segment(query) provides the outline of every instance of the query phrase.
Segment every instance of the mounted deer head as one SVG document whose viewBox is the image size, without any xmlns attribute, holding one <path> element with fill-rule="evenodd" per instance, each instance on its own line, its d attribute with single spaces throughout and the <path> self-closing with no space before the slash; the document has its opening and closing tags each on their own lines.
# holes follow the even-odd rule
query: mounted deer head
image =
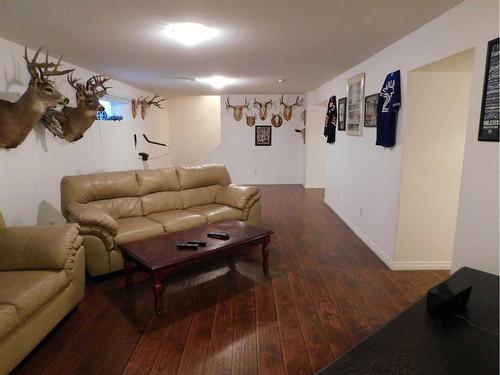
<svg viewBox="0 0 500 375">
<path fill-rule="evenodd" d="M 276 114 L 274 113 L 272 113 L 271 122 L 272 126 L 277 128 L 283 125 L 283 120 L 280 112 Z"/>
<path fill-rule="evenodd" d="M 284 102 L 284 95 L 283 93 L 280 100 L 280 104 L 284 107 L 283 114 L 283 116 L 286 121 L 290 121 L 292 117 L 293 112 L 293 107 L 296 106 L 300 107 L 303 103 L 303 98 L 299 100 L 299 96 L 297 96 L 295 103 L 294 103 L 290 105 Z"/>
<path fill-rule="evenodd" d="M 255 97 L 254 100 L 254 107 L 259 109 L 259 117 L 261 121 L 262 121 L 266 120 L 267 116 L 267 112 L 269 108 L 271 108 L 273 104 L 272 101 L 272 100 L 267 101 L 264 103 L 258 102 Z"/>
<path fill-rule="evenodd" d="M 72 74 L 67 77 L 68 82 L 76 91 L 76 97 L 77 107 L 70 107 L 64 106 L 61 112 L 51 109 L 43 117 L 43 122 L 46 128 L 58 137 L 66 139 L 69 142 L 73 142 L 82 138 L 84 134 L 92 125 L 96 119 L 97 113 L 105 108 L 100 104 L 99 99 L 104 96 L 109 88 L 104 85 L 110 78 L 100 75 L 95 75 L 88 79 L 85 84 L 78 82 L 81 80 L 73 78 Z"/>
<path fill-rule="evenodd" d="M 245 101 L 243 105 L 231 105 L 229 100 L 230 100 L 228 96 L 226 99 L 226 110 L 231 109 L 233 110 L 233 117 L 235 121 L 240 121 L 242 118 L 243 114 L 243 110 L 244 108 L 248 110 L 249 108 L 249 104 L 246 98 L 245 97 Z"/>
<path fill-rule="evenodd" d="M 141 115 L 142 119 L 145 119 L 147 112 L 151 106 L 155 106 L 160 109 L 164 109 L 161 103 L 167 99 L 162 97 L 158 94 L 154 94 L 153 98 L 145 97 L 146 98 L 141 97 L 137 99 L 137 104 L 140 106 L 141 110 Z"/>
<path fill-rule="evenodd" d="M 63 56 L 60 57 L 57 63 L 49 62 L 48 51 L 46 52 L 45 62 L 37 62 L 38 57 L 43 48 L 39 48 L 31 60 L 28 58 L 27 47 L 25 47 L 24 59 L 26 63 L 28 71 L 31 77 L 28 88 L 18 101 L 13 103 L 4 100 L 0 100 L 0 147 L 10 148 L 14 148 L 23 142 L 29 133 L 40 120 L 46 111 L 50 108 L 70 103 L 68 99 L 55 89 L 54 84 L 49 78 L 53 76 L 59 76 L 67 74 L 73 71 L 74 69 L 59 71 L 58 69 Z"/>
</svg>

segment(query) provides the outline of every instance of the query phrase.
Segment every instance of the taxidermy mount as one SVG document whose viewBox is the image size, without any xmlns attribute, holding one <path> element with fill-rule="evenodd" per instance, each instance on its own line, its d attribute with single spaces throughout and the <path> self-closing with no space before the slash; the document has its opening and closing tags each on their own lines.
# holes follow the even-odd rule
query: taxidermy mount
<svg viewBox="0 0 500 375">
<path fill-rule="evenodd" d="M 0 100 L 0 147 L 9 148 L 15 148 L 24 141 L 28 134 L 40 120 L 46 111 L 59 105 L 69 104 L 69 100 L 55 89 L 53 81 L 48 79 L 52 76 L 58 76 L 67 74 L 73 71 L 74 69 L 59 71 L 58 68 L 61 62 L 62 56 L 57 63 L 49 62 L 48 51 L 46 52 L 45 62 L 37 62 L 37 59 L 43 47 L 39 48 L 36 52 L 32 60 L 28 59 L 27 47 L 25 47 L 24 59 L 26 63 L 28 72 L 31 76 L 28 87 L 24 94 L 15 102 Z"/>
<path fill-rule="evenodd" d="M 226 110 L 232 109 L 233 111 L 233 117 L 235 121 L 239 121 L 242 119 L 243 115 L 243 111 L 244 109 L 248 110 L 249 108 L 249 104 L 245 96 L 245 101 L 243 105 L 231 105 L 230 103 L 230 99 L 228 96 L 226 99 Z"/>
<path fill-rule="evenodd" d="M 148 97 L 143 98 L 143 97 L 138 98 L 136 104 L 140 106 L 141 112 L 141 119 L 145 119 L 146 116 L 148 111 L 151 106 L 155 106 L 160 109 L 164 108 L 161 103 L 167 99 L 163 97 L 158 94 L 155 94 L 152 99 Z M 134 103 L 132 101 L 133 111 L 133 117 L 135 118 L 134 107 Z"/>
<path fill-rule="evenodd" d="M 283 107 L 283 117 L 286 121 L 290 121 L 292 117 L 293 112 L 293 108 L 294 106 L 298 106 L 298 107 L 302 106 L 304 100 L 303 98 L 299 100 L 299 96 L 296 97 L 296 99 L 295 103 L 291 104 L 291 105 L 284 102 L 284 95 L 282 94 L 280 101 L 280 103 Z"/>
<path fill-rule="evenodd" d="M 42 122 L 47 129 L 56 136 L 64 139 L 69 142 L 74 142 L 82 138 L 84 134 L 92 125 L 96 119 L 97 113 L 104 110 L 103 106 L 100 104 L 99 99 L 104 96 L 109 88 L 104 85 L 111 78 L 101 75 L 94 75 L 87 80 L 85 84 L 79 83 L 79 79 L 75 79 L 72 74 L 67 77 L 68 82 L 76 91 L 76 97 L 77 107 L 72 107 L 64 106 L 60 112 L 54 109 L 49 109 L 43 117 Z"/>
</svg>

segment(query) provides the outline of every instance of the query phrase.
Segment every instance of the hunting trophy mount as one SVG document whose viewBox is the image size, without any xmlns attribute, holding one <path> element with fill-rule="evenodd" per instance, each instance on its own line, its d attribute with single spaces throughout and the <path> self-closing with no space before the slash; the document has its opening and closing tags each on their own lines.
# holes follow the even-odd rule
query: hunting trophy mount
<svg viewBox="0 0 500 375">
<path fill-rule="evenodd" d="M 49 109 L 43 117 L 42 121 L 45 127 L 53 134 L 69 142 L 74 142 L 82 138 L 84 134 L 92 125 L 96 119 L 98 112 L 103 111 L 104 107 L 100 104 L 99 99 L 106 95 L 109 88 L 104 84 L 111 79 L 102 75 L 94 75 L 83 84 L 71 74 L 67 77 L 68 83 L 76 90 L 76 99 L 77 107 L 72 107 L 64 106 L 60 112 L 54 109 Z"/>
<path fill-rule="evenodd" d="M 277 112 L 279 113 L 272 113 L 271 119 L 271 123 L 273 127 L 277 128 L 282 126 L 283 122 L 283 118 L 282 117 L 281 112 Z"/>
<path fill-rule="evenodd" d="M 230 99 L 228 96 L 226 99 L 226 110 L 232 109 L 233 113 L 233 117 L 235 121 L 239 121 L 242 119 L 243 115 L 243 111 L 244 109 L 248 110 L 249 108 L 249 104 L 246 98 L 243 105 L 231 105 L 230 103 Z"/>
<path fill-rule="evenodd" d="M 295 103 L 291 104 L 286 103 L 284 100 L 284 94 L 281 95 L 280 103 L 283 107 L 283 117 L 286 121 L 290 121 L 292 117 L 293 113 L 293 107 L 298 106 L 296 107 L 301 107 L 303 103 L 304 99 L 303 98 L 299 100 L 299 96 L 296 97 Z"/>
<path fill-rule="evenodd" d="M 31 78 L 27 89 L 17 102 L 11 102 L 0 99 L 0 148 L 15 148 L 24 141 L 27 136 L 48 109 L 52 109 L 59 105 L 64 105 L 69 103 L 69 99 L 56 90 L 53 82 L 49 77 L 66 75 L 75 69 L 62 70 L 58 70 L 62 59 L 62 55 L 57 62 L 49 62 L 48 51 L 46 52 L 45 61 L 39 62 L 37 60 L 43 48 L 39 48 L 35 53 L 33 59 L 28 58 L 27 46 L 25 48 L 24 59 Z"/>
<path fill-rule="evenodd" d="M 166 99 L 158 94 L 154 94 L 153 98 L 145 97 L 140 97 L 136 99 L 132 99 L 131 103 L 132 111 L 132 116 L 135 120 L 137 113 L 137 111 L 140 107 L 141 114 L 141 118 L 144 120 L 146 117 L 148 111 L 152 105 L 160 109 L 164 108 L 162 104 Z"/>
<path fill-rule="evenodd" d="M 259 109 L 259 117 L 261 121 L 265 121 L 267 119 L 268 109 L 272 107 L 274 105 L 273 104 L 272 100 L 269 100 L 263 103 L 256 100 L 256 98 L 254 98 L 254 107 Z"/>
<path fill-rule="evenodd" d="M 256 116 L 252 111 L 248 111 L 246 115 L 246 122 L 247 126 L 251 127 L 255 125 L 256 121 Z"/>
</svg>

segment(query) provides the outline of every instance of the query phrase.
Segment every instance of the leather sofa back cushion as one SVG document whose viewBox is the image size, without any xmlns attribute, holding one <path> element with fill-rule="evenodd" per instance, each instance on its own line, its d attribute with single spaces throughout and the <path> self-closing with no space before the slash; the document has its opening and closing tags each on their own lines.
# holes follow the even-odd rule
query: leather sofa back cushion
<svg viewBox="0 0 500 375">
<path fill-rule="evenodd" d="M 133 197 L 138 195 L 138 185 L 135 171 L 127 171 L 125 172 L 115 172 L 75 176 L 67 176 L 62 179 L 61 184 L 61 207 L 64 216 L 67 217 L 67 206 L 72 202 L 84 203 L 122 197 Z"/>
<path fill-rule="evenodd" d="M 144 196 L 148 194 L 165 191 L 179 191 L 180 187 L 179 182 L 175 168 L 167 168 L 163 169 L 143 170 L 137 170 L 136 173 L 139 187 L 138 196 Z"/>
<path fill-rule="evenodd" d="M 185 190 L 181 191 L 183 203 L 183 208 L 188 208 L 208 204 L 214 203 L 217 192 L 223 187 L 219 185 L 213 185 L 209 186 Z"/>
<path fill-rule="evenodd" d="M 140 198 L 142 206 L 143 215 L 148 215 L 154 213 L 172 210 L 181 209 L 183 208 L 182 196 L 180 192 L 163 191 L 147 195 Z"/>
<path fill-rule="evenodd" d="M 180 186 L 181 190 L 185 190 L 189 189 L 214 185 L 227 185 L 231 183 L 231 179 L 227 170 L 223 165 L 202 165 L 204 166 L 186 167 L 177 167 L 177 174 L 179 178 Z"/>
<path fill-rule="evenodd" d="M 100 209 L 106 212 L 115 219 L 131 217 L 142 216 L 143 214 L 141 202 L 140 198 L 136 197 L 123 197 L 125 198 L 120 198 L 101 200 L 88 203 L 86 204 Z"/>
</svg>

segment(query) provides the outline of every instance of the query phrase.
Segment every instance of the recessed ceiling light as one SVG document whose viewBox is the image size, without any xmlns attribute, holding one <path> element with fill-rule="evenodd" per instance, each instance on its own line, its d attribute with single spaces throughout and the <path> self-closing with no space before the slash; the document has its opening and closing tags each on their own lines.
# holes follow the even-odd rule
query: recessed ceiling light
<svg viewBox="0 0 500 375">
<path fill-rule="evenodd" d="M 278 83 L 284 83 L 286 80 L 287 79 L 278 79 Z"/>
<path fill-rule="evenodd" d="M 196 78 L 196 81 L 209 84 L 210 85 L 217 89 L 219 89 L 225 87 L 226 85 L 235 83 L 236 81 L 235 79 L 217 75 L 215 76 L 208 77 L 202 78 Z"/>
<path fill-rule="evenodd" d="M 187 46 L 193 46 L 199 43 L 216 37 L 220 33 L 215 29 L 201 24 L 195 23 L 173 23 L 165 26 L 165 35 L 170 38 Z"/>
</svg>

